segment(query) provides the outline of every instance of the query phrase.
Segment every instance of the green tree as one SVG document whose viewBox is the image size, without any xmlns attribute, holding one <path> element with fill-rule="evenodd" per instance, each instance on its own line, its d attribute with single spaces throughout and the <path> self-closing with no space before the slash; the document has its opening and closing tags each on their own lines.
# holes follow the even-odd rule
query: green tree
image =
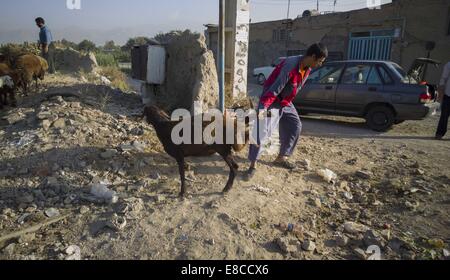
<svg viewBox="0 0 450 280">
<path fill-rule="evenodd" d="M 103 48 L 104 50 L 108 50 L 111 51 L 116 50 L 117 46 L 116 46 L 114 41 L 110 40 L 112 41 L 107 41 L 104 46 Z"/>
<path fill-rule="evenodd" d="M 151 39 L 147 37 L 142 37 L 142 36 L 140 37 L 130 38 L 127 42 L 122 48 L 123 51 L 129 51 L 134 47 L 132 46 L 139 45 L 144 45 L 150 42 L 151 40 Z"/>
<path fill-rule="evenodd" d="M 77 48 L 78 50 L 78 45 L 75 43 L 70 41 L 63 38 L 61 41 L 61 44 L 66 47 L 69 47 L 76 50 Z"/>
<path fill-rule="evenodd" d="M 96 49 L 96 45 L 92 41 L 86 40 L 84 40 L 78 44 L 78 49 L 81 51 L 87 51 L 85 52 L 95 51 Z"/>
</svg>

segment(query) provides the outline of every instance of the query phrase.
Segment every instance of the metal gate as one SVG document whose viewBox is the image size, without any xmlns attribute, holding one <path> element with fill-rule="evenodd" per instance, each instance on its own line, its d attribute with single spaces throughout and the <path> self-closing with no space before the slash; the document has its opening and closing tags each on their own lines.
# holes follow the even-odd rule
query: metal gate
<svg viewBox="0 0 450 280">
<path fill-rule="evenodd" d="M 382 37 L 364 37 L 350 38 L 349 51 L 348 58 L 351 60 L 391 60 L 392 37 L 384 36 Z"/>
</svg>

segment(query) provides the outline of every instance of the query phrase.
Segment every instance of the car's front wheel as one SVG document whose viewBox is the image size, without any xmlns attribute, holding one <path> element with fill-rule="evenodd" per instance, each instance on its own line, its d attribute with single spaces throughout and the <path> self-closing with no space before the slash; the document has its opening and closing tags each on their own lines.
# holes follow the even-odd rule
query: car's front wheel
<svg viewBox="0 0 450 280">
<path fill-rule="evenodd" d="M 264 74 L 259 74 L 257 78 L 258 84 L 260 85 L 264 85 L 266 81 L 266 78 Z"/>
<path fill-rule="evenodd" d="M 390 108 L 386 106 L 378 105 L 380 106 L 375 106 L 369 109 L 369 110 L 366 116 L 366 121 L 368 126 L 373 130 L 379 132 L 384 132 L 390 129 L 393 125 L 395 121 L 395 115 L 394 111 Z"/>
</svg>

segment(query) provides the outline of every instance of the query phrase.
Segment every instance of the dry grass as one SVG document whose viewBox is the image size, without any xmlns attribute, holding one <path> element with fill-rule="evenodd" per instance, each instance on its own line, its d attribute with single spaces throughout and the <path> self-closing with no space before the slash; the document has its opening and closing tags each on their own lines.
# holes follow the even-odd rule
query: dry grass
<svg viewBox="0 0 450 280">
<path fill-rule="evenodd" d="M 106 77 L 112 82 L 112 86 L 119 89 L 123 91 L 127 91 L 131 89 L 130 88 L 127 82 L 127 77 L 125 73 L 121 71 L 118 67 L 114 67 L 108 66 L 110 67 L 102 67 L 99 74 L 100 74 Z"/>
</svg>

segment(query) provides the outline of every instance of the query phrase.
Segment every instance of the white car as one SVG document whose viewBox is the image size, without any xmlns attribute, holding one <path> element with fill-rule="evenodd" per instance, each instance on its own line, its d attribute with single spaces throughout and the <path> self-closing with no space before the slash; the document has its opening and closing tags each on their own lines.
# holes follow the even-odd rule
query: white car
<svg viewBox="0 0 450 280">
<path fill-rule="evenodd" d="M 277 59 L 276 59 L 272 65 L 270 66 L 255 68 L 253 71 L 253 76 L 256 77 L 258 84 L 263 85 L 265 85 L 264 84 L 266 80 L 272 73 L 275 68 L 281 61 L 286 59 L 286 57 L 281 57 Z"/>
</svg>

